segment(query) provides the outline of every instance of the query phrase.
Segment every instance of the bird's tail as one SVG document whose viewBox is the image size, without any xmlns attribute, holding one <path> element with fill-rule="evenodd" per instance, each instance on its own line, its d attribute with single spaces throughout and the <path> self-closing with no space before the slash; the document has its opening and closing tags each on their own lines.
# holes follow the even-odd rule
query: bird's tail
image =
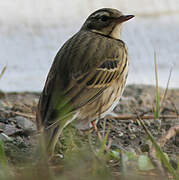
<svg viewBox="0 0 179 180">
<path fill-rule="evenodd" d="M 55 147 L 62 132 L 64 128 L 64 127 L 57 125 L 59 126 L 53 127 L 44 131 L 44 135 L 46 148 L 47 154 L 50 157 L 52 157 L 55 149 Z"/>
<path fill-rule="evenodd" d="M 38 108 L 36 116 L 37 127 L 39 134 L 41 134 L 43 141 L 43 143 L 47 153 L 47 155 L 51 157 L 53 155 L 55 148 L 55 146 L 63 130 L 73 119 L 73 114 L 71 106 L 69 106 L 69 102 L 68 99 L 62 96 L 53 96 L 57 98 L 55 100 L 55 98 L 47 103 L 44 99 L 42 94 L 41 97 L 39 101 Z M 43 108 L 41 108 L 45 105 L 49 107 Z M 46 103 L 43 102 L 45 101 Z"/>
<path fill-rule="evenodd" d="M 56 120 L 59 121 L 59 123 L 57 122 L 55 125 L 51 126 L 50 126 L 46 128 L 45 127 L 40 125 L 38 131 L 39 129 L 39 131 L 41 142 L 44 145 L 42 146 L 45 150 L 45 152 L 49 159 L 50 158 L 53 156 L 53 155 L 55 148 L 56 145 L 60 136 L 61 136 L 63 130 L 67 125 L 71 123 L 73 119 L 68 117 L 68 119 L 64 118 L 65 119 Z"/>
</svg>

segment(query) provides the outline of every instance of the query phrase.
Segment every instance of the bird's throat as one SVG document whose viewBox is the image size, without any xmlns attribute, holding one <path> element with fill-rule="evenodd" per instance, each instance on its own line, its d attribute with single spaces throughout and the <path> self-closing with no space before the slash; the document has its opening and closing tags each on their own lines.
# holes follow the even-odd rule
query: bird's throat
<svg viewBox="0 0 179 180">
<path fill-rule="evenodd" d="M 120 39 L 121 35 L 121 28 L 122 30 L 121 24 L 119 24 L 115 26 L 112 31 L 109 35 L 111 37 L 115 39 Z"/>
</svg>

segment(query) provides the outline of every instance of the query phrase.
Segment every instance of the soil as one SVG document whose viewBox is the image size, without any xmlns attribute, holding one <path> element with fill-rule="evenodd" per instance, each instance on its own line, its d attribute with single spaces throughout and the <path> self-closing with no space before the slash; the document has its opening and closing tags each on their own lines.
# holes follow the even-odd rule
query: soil
<svg viewBox="0 0 179 180">
<path fill-rule="evenodd" d="M 137 85 L 128 85 L 126 88 L 122 98 L 114 111 L 118 116 L 118 118 L 111 117 L 100 120 L 98 124 L 99 131 L 102 135 L 104 130 L 109 131 L 109 136 L 112 140 L 111 148 L 121 148 L 129 151 L 142 152 L 148 151 L 148 140 L 147 136 L 139 122 L 137 120 L 136 115 L 143 115 L 152 116 L 144 121 L 147 127 L 153 135 L 155 139 L 159 139 L 162 135 L 172 127 L 179 124 L 179 89 L 169 89 L 161 109 L 161 116 L 171 115 L 171 118 L 162 118 L 159 120 L 152 118 L 155 105 L 155 86 Z M 0 138 L 4 141 L 6 155 L 12 163 L 22 162 L 24 161 L 23 157 L 29 158 L 35 142 L 36 134 L 35 118 L 37 102 L 38 104 L 39 93 L 30 92 L 16 93 L 6 93 L 0 92 Z M 172 159 L 179 155 L 179 137 L 177 134 L 176 136 L 167 141 L 163 149 Z M 160 89 L 161 98 L 164 93 L 164 89 Z M 172 118 L 173 115 L 177 118 Z M 92 133 L 95 137 L 95 132 Z M 105 128 L 103 127 L 105 122 Z"/>
</svg>

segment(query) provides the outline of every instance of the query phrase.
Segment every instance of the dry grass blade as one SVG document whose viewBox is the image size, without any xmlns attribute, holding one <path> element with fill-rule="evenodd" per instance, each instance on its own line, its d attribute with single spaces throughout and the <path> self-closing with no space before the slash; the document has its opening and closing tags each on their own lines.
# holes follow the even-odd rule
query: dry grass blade
<svg viewBox="0 0 179 180">
<path fill-rule="evenodd" d="M 170 102 L 173 107 L 175 112 L 177 116 L 179 116 L 179 112 L 177 108 L 175 103 L 170 99 Z"/>
<path fill-rule="evenodd" d="M 0 74 L 0 79 L 1 79 L 6 70 L 7 67 L 6 66 L 4 67 L 3 68 Z"/>
<path fill-rule="evenodd" d="M 163 107 L 163 104 L 166 98 L 167 93 L 169 88 L 169 84 L 171 77 L 172 72 L 172 68 L 171 66 L 168 79 L 166 88 L 163 96 L 161 102 L 160 107 L 160 111 Z"/>
<path fill-rule="evenodd" d="M 138 117 L 138 119 L 140 122 L 142 126 L 149 138 L 155 148 L 156 151 L 161 161 L 160 163 L 162 163 L 166 166 L 168 170 L 175 180 L 178 180 L 179 178 L 179 176 L 175 171 L 169 162 L 167 158 L 161 149 L 161 147 L 159 146 L 150 132 L 147 128 L 144 123 L 140 117 Z M 159 166 L 160 170 L 163 176 L 164 174 L 165 176 L 165 172 L 163 168 L 161 167 L 163 166 Z"/>
<path fill-rule="evenodd" d="M 179 125 L 175 125 L 177 126 L 172 127 L 159 139 L 158 143 L 161 147 L 164 146 L 167 141 L 168 140 L 175 136 L 177 135 L 175 134 L 179 134 Z"/>
</svg>

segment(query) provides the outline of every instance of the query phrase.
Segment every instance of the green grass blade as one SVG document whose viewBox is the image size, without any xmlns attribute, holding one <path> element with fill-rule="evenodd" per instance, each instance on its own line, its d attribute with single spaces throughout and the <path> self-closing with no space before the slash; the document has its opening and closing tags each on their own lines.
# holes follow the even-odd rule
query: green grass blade
<svg viewBox="0 0 179 180">
<path fill-rule="evenodd" d="M 160 115 L 160 97 L 158 83 L 158 74 L 157 67 L 156 56 L 156 52 L 154 52 L 154 58 L 155 70 L 155 74 L 156 88 L 156 101 L 154 115 L 155 119 L 158 119 Z"/>
<path fill-rule="evenodd" d="M 0 139 L 0 165 L 3 167 L 7 167 L 7 161 L 4 150 L 3 145 L 3 143 Z"/>
<path fill-rule="evenodd" d="M 141 123 L 141 124 L 143 127 L 150 140 L 154 146 L 157 153 L 160 159 L 167 168 L 168 170 L 175 180 L 179 180 L 179 176 L 175 171 L 171 165 L 165 154 L 163 152 L 159 145 L 157 143 L 152 135 L 145 125 L 141 118 L 139 116 L 138 118 Z"/>
<path fill-rule="evenodd" d="M 0 179 L 7 179 L 9 176 L 10 175 L 8 166 L 7 159 L 5 154 L 2 140 L 0 140 Z"/>
</svg>

